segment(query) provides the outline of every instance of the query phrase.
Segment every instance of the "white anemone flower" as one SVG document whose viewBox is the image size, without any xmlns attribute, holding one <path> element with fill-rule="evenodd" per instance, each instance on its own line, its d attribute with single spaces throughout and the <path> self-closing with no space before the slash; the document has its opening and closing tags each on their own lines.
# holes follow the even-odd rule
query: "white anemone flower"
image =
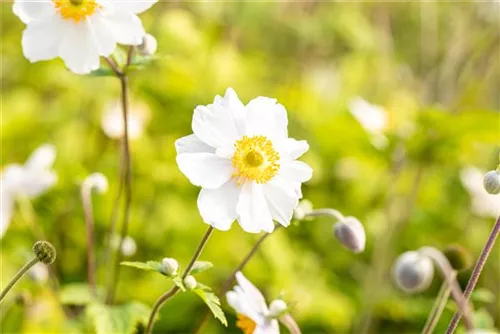
<svg viewBox="0 0 500 334">
<path fill-rule="evenodd" d="M 371 136 L 372 144 L 377 148 L 383 148 L 387 146 L 387 139 L 383 133 L 383 131 L 387 128 L 388 122 L 388 118 L 386 110 L 381 107 L 370 103 L 359 97 L 356 97 L 349 102 L 349 111 L 360 124 Z"/>
<path fill-rule="evenodd" d="M 486 218 L 490 217 L 497 218 L 500 214 L 500 196 L 492 195 L 485 190 L 483 184 L 483 179 L 485 172 L 475 167 L 467 167 L 462 170 L 460 175 L 461 181 L 471 197 L 471 204 L 473 213 Z"/>
<path fill-rule="evenodd" d="M 245 232 L 256 233 L 263 231 L 270 233 L 274 230 L 273 219 L 284 226 L 288 226 L 301 195 L 301 183 L 310 180 L 313 170 L 306 164 L 296 160 L 310 148 L 307 142 L 288 138 L 287 128 L 288 122 L 286 109 L 274 99 L 263 97 L 255 98 L 245 106 L 230 87 L 224 97 L 216 96 L 213 104 L 205 106 L 198 106 L 195 110 L 192 123 L 193 134 L 177 140 L 175 144 L 177 152 L 177 163 L 180 169 L 194 185 L 202 187 L 198 200 L 198 207 L 203 220 L 217 229 L 225 231 L 229 230 L 235 218 Z"/>
<path fill-rule="evenodd" d="M 32 153 L 24 165 L 14 164 L 7 165 L 3 171 L 1 178 L 1 209 L 0 238 L 3 236 L 10 224 L 12 213 L 16 199 L 23 198 L 31 199 L 40 195 L 55 184 L 57 180 L 57 175 L 51 169 L 55 159 L 56 154 L 55 147 L 46 143 Z"/>
<path fill-rule="evenodd" d="M 137 249 L 137 246 L 135 241 L 132 237 L 128 236 L 126 236 L 123 240 L 121 249 L 121 253 L 125 256 L 128 257 L 132 256 L 136 253 Z M 112 239 L 111 240 L 111 245 L 114 249 L 118 249 L 120 241 L 120 236 L 118 235 L 113 235 Z"/>
<path fill-rule="evenodd" d="M 127 45 L 140 45 L 145 34 L 143 26 L 137 15 L 150 8 L 158 0 L 125 0 L 121 1 L 101 0 L 14 0 L 13 11 L 27 26 L 23 33 L 22 42 L 23 54 L 32 62 L 53 59 L 59 57 L 63 59 L 67 67 L 75 73 L 84 74 L 99 68 L 100 62 L 99 56 L 108 56 L 115 50 L 117 43 Z"/>
<path fill-rule="evenodd" d="M 104 132 L 109 138 L 116 139 L 122 139 L 125 130 L 121 105 L 121 102 L 111 102 L 106 108 L 101 120 L 101 126 Z M 128 133 L 129 139 L 137 139 L 141 137 L 144 132 L 144 128 L 149 120 L 149 110 L 146 104 L 138 102 L 135 102 L 131 104 L 127 119 L 128 127 Z"/>
<path fill-rule="evenodd" d="M 237 312 L 238 320 L 236 324 L 245 334 L 280 334 L 278 321 L 271 316 L 269 309 L 262 294 L 241 272 L 237 272 L 236 277 L 238 284 L 232 291 L 227 292 L 226 297 L 229 305 Z"/>
</svg>

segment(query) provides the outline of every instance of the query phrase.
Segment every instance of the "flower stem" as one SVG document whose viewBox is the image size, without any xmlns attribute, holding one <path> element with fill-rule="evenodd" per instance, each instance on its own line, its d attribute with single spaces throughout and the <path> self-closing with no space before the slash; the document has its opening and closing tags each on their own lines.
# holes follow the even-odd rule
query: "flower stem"
<svg viewBox="0 0 500 334">
<path fill-rule="evenodd" d="M 81 188 L 81 197 L 84 213 L 86 229 L 87 239 L 87 277 L 91 292 L 94 296 L 98 293 L 96 291 L 95 272 L 95 268 L 94 243 L 94 224 L 92 204 L 91 193 L 91 188 L 84 183 Z"/>
<path fill-rule="evenodd" d="M 285 314 L 279 318 L 280 322 L 288 329 L 291 334 L 300 334 L 302 333 L 299 326 L 298 325 L 294 318 L 289 314 Z"/>
<path fill-rule="evenodd" d="M 480 275 L 489 256 L 497 238 L 500 233 L 500 217 L 498 217 L 496 222 L 491 231 L 486 243 L 478 260 L 474 268 L 464 293 L 464 298 L 468 301 L 478 281 Z M 453 334 L 459 322 L 462 315 L 461 311 L 456 311 L 447 329 L 446 334 Z"/>
<path fill-rule="evenodd" d="M 422 331 L 422 334 L 432 334 L 440 318 L 448 300 L 451 292 L 450 287 L 445 280 L 442 284 L 439 292 L 432 309 Z M 457 274 L 455 271 L 453 274 L 453 279 L 455 279 Z"/>
<path fill-rule="evenodd" d="M 151 334 L 156 316 L 159 311 L 166 301 L 175 295 L 179 290 L 179 286 L 174 286 L 168 291 L 159 297 L 155 303 L 152 311 L 149 318 L 148 324 L 146 328 L 145 334 Z M 181 276 L 183 279 L 188 276 L 191 270 L 195 263 L 198 259 L 212 233 L 214 229 L 211 225 L 206 232 L 191 259 L 189 263 Z"/>
<path fill-rule="evenodd" d="M 0 304 L 4 298 L 12 288 L 27 271 L 37 263 L 39 262 L 38 258 L 34 257 L 31 261 L 27 263 L 21 268 L 7 285 L 4 290 L 0 293 Z"/>
</svg>

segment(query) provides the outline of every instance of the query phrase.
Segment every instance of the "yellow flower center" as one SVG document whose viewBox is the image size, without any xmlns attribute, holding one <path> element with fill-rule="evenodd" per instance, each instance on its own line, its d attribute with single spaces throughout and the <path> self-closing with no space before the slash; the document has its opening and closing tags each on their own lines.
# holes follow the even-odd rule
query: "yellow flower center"
<svg viewBox="0 0 500 334">
<path fill-rule="evenodd" d="M 253 334 L 256 328 L 256 324 L 253 320 L 246 316 L 241 314 L 237 314 L 238 319 L 236 323 L 236 326 L 241 329 L 244 334 Z"/>
<path fill-rule="evenodd" d="M 266 183 L 272 179 L 276 175 L 280 167 L 279 162 L 279 155 L 274 149 L 271 141 L 264 136 L 254 136 L 250 137 L 244 136 L 243 138 L 235 142 L 235 147 L 236 149 L 232 158 L 232 163 L 236 171 L 232 176 L 237 178 L 238 185 L 240 185 L 247 180 L 254 181 L 261 184 Z"/>
<path fill-rule="evenodd" d="M 72 20 L 76 23 L 83 21 L 89 16 L 91 16 L 97 9 L 102 7 L 94 0 L 52 0 L 54 4 L 56 9 L 61 16 L 65 20 Z"/>
</svg>

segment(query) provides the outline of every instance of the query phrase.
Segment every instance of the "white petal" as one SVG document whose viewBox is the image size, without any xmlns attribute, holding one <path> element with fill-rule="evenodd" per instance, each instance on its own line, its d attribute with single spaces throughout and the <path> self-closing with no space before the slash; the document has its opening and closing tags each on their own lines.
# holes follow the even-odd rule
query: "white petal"
<svg viewBox="0 0 500 334">
<path fill-rule="evenodd" d="M 93 39 L 96 46 L 97 51 L 100 56 L 104 56 L 106 57 L 110 55 L 114 52 L 116 48 L 116 44 L 117 40 L 112 32 L 108 27 L 106 20 L 104 19 L 102 15 L 94 15 L 89 18 L 89 27 L 91 30 L 91 34 Z"/>
<path fill-rule="evenodd" d="M 197 138 L 196 135 L 192 134 L 181 138 L 175 141 L 175 146 L 177 154 L 190 153 L 203 153 L 201 152 L 210 153 L 214 153 L 215 149 L 209 146 Z"/>
<path fill-rule="evenodd" d="M 99 68 L 100 62 L 98 51 L 88 21 L 84 22 L 86 23 L 66 25 L 65 32 L 59 50 L 59 55 L 64 61 L 67 67 L 73 72 L 79 74 L 85 74 L 90 72 Z"/>
<path fill-rule="evenodd" d="M 65 25 L 59 17 L 52 15 L 45 19 L 36 20 L 28 24 L 23 33 L 22 40 L 22 47 L 24 56 L 32 62 L 43 60 L 49 60 L 58 57 L 59 48 L 61 43 Z"/>
<path fill-rule="evenodd" d="M 14 14 L 20 18 L 23 22 L 27 24 L 33 20 L 42 18 L 49 13 L 54 11 L 54 6 L 51 0 L 15 0 L 13 6 L 13 10 Z"/>
<path fill-rule="evenodd" d="M 261 314 L 265 314 L 269 311 L 264 297 L 260 291 L 240 272 L 237 272 L 235 275 L 239 286 L 245 294 L 246 300 L 252 308 L 254 310 Z"/>
<path fill-rule="evenodd" d="M 270 233 L 274 230 L 274 224 L 265 199 L 262 188 L 262 185 L 251 182 L 246 182 L 243 186 L 240 194 L 237 206 L 238 221 L 243 230 L 250 233 L 258 233 L 263 230 Z"/>
<path fill-rule="evenodd" d="M 254 99 L 247 104 L 245 113 L 246 119 L 246 134 L 250 136 L 257 135 L 263 135 L 273 139 L 283 139 L 287 137 L 287 130 L 288 122 L 286 109 L 274 99 L 263 97 L 259 97 Z"/>
<path fill-rule="evenodd" d="M 280 333 L 279 329 L 279 325 L 278 320 L 274 319 L 269 321 L 265 321 L 262 325 L 260 325 L 255 329 L 253 334 L 278 334 Z"/>
<path fill-rule="evenodd" d="M 230 291 L 226 293 L 226 297 L 228 304 L 238 313 L 242 313 L 240 305 L 239 297 L 237 293 L 233 291 Z"/>
<path fill-rule="evenodd" d="M 9 226 L 11 221 L 11 217 L 14 204 L 13 199 L 7 189 L 4 189 L 3 180 L 2 181 L 2 187 L 0 190 L 0 205 L 1 205 L 0 209 L 1 213 L 0 218 L 1 219 L 0 224 L 0 239 L 2 238 Z"/>
<path fill-rule="evenodd" d="M 98 22 L 99 30 L 107 30 L 114 38 L 117 43 L 128 45 L 139 45 L 142 43 L 142 39 L 146 33 L 145 32 L 141 21 L 136 15 L 131 12 L 123 10 L 116 6 L 115 10 L 105 10 L 92 17 L 92 21 Z"/>
<path fill-rule="evenodd" d="M 157 1 L 158 0 L 129 0 L 125 1 L 119 1 L 121 2 L 115 4 L 115 7 L 120 9 L 124 11 L 126 11 L 137 14 L 141 13 L 145 11 L 154 5 Z"/>
<path fill-rule="evenodd" d="M 245 107 L 239 98 L 237 94 L 232 88 L 228 88 L 225 93 L 225 95 L 221 103 L 225 108 L 229 109 L 234 119 L 235 125 L 240 135 L 243 135 L 245 132 Z"/>
<path fill-rule="evenodd" d="M 290 163 L 282 165 L 280 168 L 279 174 L 289 180 L 293 180 L 301 182 L 305 182 L 311 179 L 312 175 L 312 168 L 304 162 L 300 161 L 294 161 Z"/>
<path fill-rule="evenodd" d="M 223 159 L 212 153 L 184 153 L 176 156 L 177 163 L 182 173 L 189 179 L 192 184 L 210 189 L 216 189 L 223 185 L 225 182 L 229 180 L 232 174 L 233 168 L 230 160 Z"/>
<path fill-rule="evenodd" d="M 264 192 L 272 218 L 278 222 L 285 227 L 289 226 L 294 211 L 298 204 L 299 196 L 290 196 L 284 189 L 278 188 L 268 184 L 264 185 Z"/>
<path fill-rule="evenodd" d="M 304 140 L 298 141 L 292 138 L 287 138 L 278 142 L 276 149 L 281 153 L 286 153 L 292 160 L 296 160 L 306 152 L 309 150 L 309 144 Z"/>
<path fill-rule="evenodd" d="M 25 176 L 26 178 L 22 186 L 22 195 L 32 198 L 39 196 L 47 190 L 55 185 L 57 181 L 57 176 L 54 172 L 42 170 L 43 171 L 32 171 L 28 170 Z"/>
<path fill-rule="evenodd" d="M 26 167 L 30 169 L 39 169 L 37 170 L 46 169 L 52 167 L 56 157 L 56 150 L 54 145 L 49 144 L 45 144 L 36 149 L 29 157 L 25 164 Z"/>
<path fill-rule="evenodd" d="M 229 147 L 233 146 L 234 142 L 241 137 L 238 132 L 233 116 L 230 110 L 224 107 L 220 106 L 214 109 L 210 106 L 198 106 L 195 110 L 192 122 L 192 128 L 194 133 L 200 140 L 213 147 L 218 148 Z"/>
<path fill-rule="evenodd" d="M 198 208 L 202 217 L 204 222 L 220 230 L 225 231 L 229 230 L 237 215 L 236 210 L 237 203 L 240 190 L 235 181 L 234 183 L 231 179 L 218 189 L 201 189 L 198 199 Z"/>
</svg>

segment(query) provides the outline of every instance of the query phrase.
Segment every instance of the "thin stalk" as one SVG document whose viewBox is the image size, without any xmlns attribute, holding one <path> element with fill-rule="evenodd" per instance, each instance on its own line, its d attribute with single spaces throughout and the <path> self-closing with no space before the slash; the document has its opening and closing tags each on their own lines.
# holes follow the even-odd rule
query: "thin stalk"
<svg viewBox="0 0 500 334">
<path fill-rule="evenodd" d="M 495 242 L 497 238 L 500 233 L 500 217 L 498 217 L 496 222 L 491 231 L 486 243 L 478 260 L 474 268 L 468 283 L 465 290 L 464 295 L 465 300 L 468 301 L 477 283 L 481 273 L 488 258 L 494 246 Z M 450 334 L 454 333 L 462 315 L 462 312 L 456 311 L 447 329 L 446 334 Z"/>
<path fill-rule="evenodd" d="M 288 329 L 291 334 L 302 334 L 300 328 L 295 320 L 291 315 L 287 313 L 279 318 L 279 321 Z"/>
<path fill-rule="evenodd" d="M 422 334 L 431 334 L 433 333 L 445 307 L 450 295 L 451 291 L 449 286 L 445 280 L 441 286 L 440 290 L 427 320 L 422 331 Z M 455 271 L 453 274 L 453 279 L 455 279 L 457 274 Z"/>
<path fill-rule="evenodd" d="M 7 285 L 4 290 L 0 293 L 0 304 L 4 298 L 12 288 L 27 271 L 32 268 L 35 264 L 39 262 L 38 258 L 35 257 L 21 268 Z"/>
<path fill-rule="evenodd" d="M 154 324 L 155 319 L 157 314 L 168 299 L 172 297 L 179 291 L 179 287 L 175 285 L 168 291 L 159 297 L 155 303 L 152 311 L 149 318 L 148 324 L 146 328 L 145 334 L 151 334 Z M 189 274 L 191 270 L 195 263 L 198 259 L 212 233 L 214 229 L 211 225 L 206 232 L 187 266 L 182 275 L 182 279 L 186 278 Z"/>
<path fill-rule="evenodd" d="M 462 293 L 459 283 L 456 279 L 456 275 L 454 270 L 445 256 L 438 250 L 432 247 L 423 247 L 418 251 L 422 254 L 432 259 L 436 264 L 440 270 L 444 277 L 444 278 L 451 290 L 451 293 L 456 303 L 458 308 L 464 315 L 464 322 L 467 329 L 469 331 L 473 329 L 472 314 L 471 308 L 469 306 L 467 301 Z M 439 319 L 435 320 L 438 321 Z"/>
<path fill-rule="evenodd" d="M 81 187 L 81 197 L 84 213 L 85 222 L 87 238 L 87 277 L 91 292 L 94 296 L 97 295 L 96 288 L 95 273 L 96 269 L 94 251 L 94 223 L 92 203 L 91 194 L 91 187 L 84 183 Z"/>
</svg>

